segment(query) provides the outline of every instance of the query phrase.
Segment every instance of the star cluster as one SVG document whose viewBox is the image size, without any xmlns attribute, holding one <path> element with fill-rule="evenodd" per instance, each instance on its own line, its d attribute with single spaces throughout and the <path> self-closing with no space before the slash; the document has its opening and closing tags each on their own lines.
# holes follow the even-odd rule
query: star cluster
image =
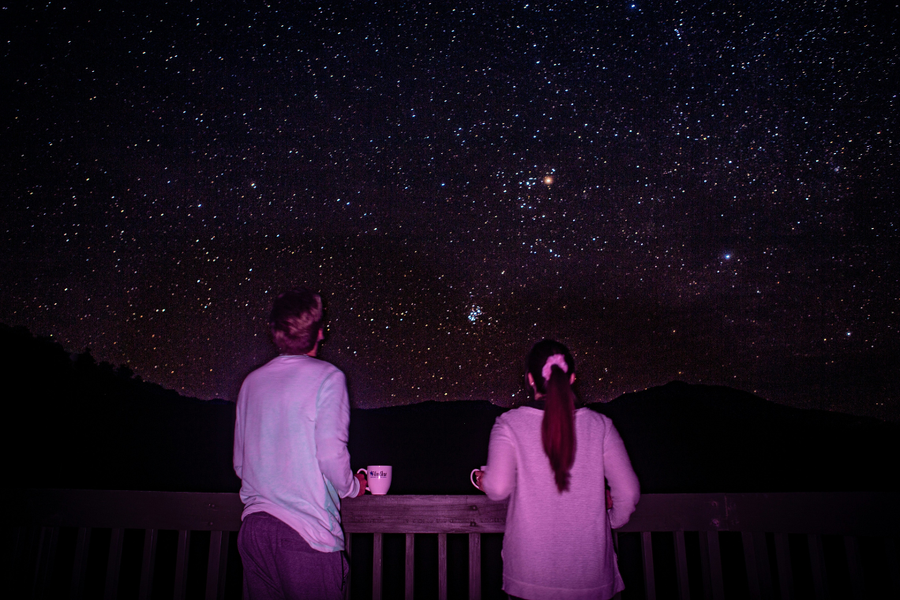
<svg viewBox="0 0 900 600">
<path fill-rule="evenodd" d="M 234 398 L 243 375 L 272 355 L 264 324 L 273 294 L 299 284 L 322 290 L 328 303 L 329 332 L 321 355 L 346 370 L 356 406 L 381 406 L 429 400 L 488 399 L 505 406 L 522 399 L 522 360 L 531 343 L 543 337 L 560 338 L 576 353 L 581 398 L 594 402 L 675 379 L 739 387 L 783 403 L 898 419 L 898 202 L 898 12 L 883 3 L 819 1 L 802 3 L 645 2 L 201 3 L 25 3 L 2 8 L 4 81 L 2 276 L 1 321 L 55 337 L 67 348 L 130 367 L 143 378 L 200 398 Z"/>
</svg>

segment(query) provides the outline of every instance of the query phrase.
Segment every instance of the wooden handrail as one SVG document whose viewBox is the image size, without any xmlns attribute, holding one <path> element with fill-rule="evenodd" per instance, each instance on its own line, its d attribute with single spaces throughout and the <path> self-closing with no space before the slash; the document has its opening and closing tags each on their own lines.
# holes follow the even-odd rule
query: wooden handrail
<svg viewBox="0 0 900 600">
<path fill-rule="evenodd" d="M 805 537 L 813 597 L 823 600 L 829 597 L 828 549 L 833 547 L 831 536 L 842 536 L 851 597 L 863 598 L 871 587 L 860 549 L 860 537 L 881 540 L 883 563 L 888 567 L 881 580 L 900 598 L 900 566 L 897 555 L 897 539 L 900 534 L 900 493 L 777 493 L 771 494 L 645 494 L 630 522 L 616 533 L 620 540 L 636 535 L 644 598 L 654 598 L 660 583 L 654 564 L 654 539 L 661 531 L 673 539 L 677 595 L 683 600 L 696 595 L 697 582 L 689 574 L 692 557 L 688 541 L 698 539 L 703 596 L 717 599 L 726 597 L 720 533 L 739 532 L 749 598 L 772 598 L 776 586 L 783 599 L 794 597 L 798 534 Z M 205 598 L 225 598 L 228 554 L 240 525 L 241 503 L 237 494 L 72 490 L 10 490 L 6 514 L 14 520 L 9 580 L 19 582 L 15 589 L 22 597 L 49 597 L 49 578 L 65 571 L 71 597 L 79 597 L 85 588 L 93 531 L 110 530 L 105 562 L 104 597 L 117 598 L 127 530 L 144 530 L 140 568 L 139 597 L 149 597 L 159 566 L 156 562 L 159 531 L 178 531 L 172 597 L 186 597 L 189 566 L 194 574 L 198 567 L 190 565 L 192 532 L 210 532 L 205 555 Z M 468 534 L 469 598 L 480 598 L 481 534 L 503 532 L 507 503 L 491 501 L 484 496 L 385 496 L 344 500 L 341 516 L 351 552 L 355 535 L 373 535 L 373 598 L 381 598 L 383 534 L 405 534 L 405 597 L 413 598 L 416 534 L 438 534 L 438 597 L 447 598 L 447 535 Z M 71 542 L 71 565 L 58 566 L 60 534 L 66 527 L 77 531 Z"/>
</svg>

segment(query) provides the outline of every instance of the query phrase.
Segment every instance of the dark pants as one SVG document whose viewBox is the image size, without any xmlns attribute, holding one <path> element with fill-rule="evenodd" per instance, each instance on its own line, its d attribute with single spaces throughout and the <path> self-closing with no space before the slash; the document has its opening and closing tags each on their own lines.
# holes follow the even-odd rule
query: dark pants
<svg viewBox="0 0 900 600">
<path fill-rule="evenodd" d="M 344 593 L 344 588 L 349 579 L 349 566 L 343 552 L 321 552 L 314 549 L 293 529 L 275 517 L 263 512 L 258 512 L 247 516 L 243 521 L 238 535 L 238 549 L 243 563 L 244 581 L 244 599 L 249 600 L 342 600 Z"/>
</svg>

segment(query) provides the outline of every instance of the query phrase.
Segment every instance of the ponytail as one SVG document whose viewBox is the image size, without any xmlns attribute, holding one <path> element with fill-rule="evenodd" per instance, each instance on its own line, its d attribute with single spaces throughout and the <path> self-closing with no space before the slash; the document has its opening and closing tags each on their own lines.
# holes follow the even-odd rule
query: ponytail
<svg viewBox="0 0 900 600">
<path fill-rule="evenodd" d="M 574 372 L 574 362 L 567 348 L 562 344 L 549 340 L 544 340 L 535 345 L 528 357 L 528 370 L 535 383 L 536 391 L 544 395 L 545 406 L 541 429 L 542 444 L 553 471 L 556 485 L 560 493 L 569 489 L 570 470 L 574 463 L 576 445 L 574 421 L 574 411 L 575 395 L 571 386 L 571 376 Z"/>
<path fill-rule="evenodd" d="M 546 384 L 545 406 L 542 424 L 542 441 L 544 450 L 548 457 L 553 470 L 557 488 L 560 493 L 569 489 L 570 470 L 574 462 L 575 452 L 574 407 L 574 394 L 571 388 L 569 375 L 557 366 L 553 366 L 550 377 Z"/>
</svg>

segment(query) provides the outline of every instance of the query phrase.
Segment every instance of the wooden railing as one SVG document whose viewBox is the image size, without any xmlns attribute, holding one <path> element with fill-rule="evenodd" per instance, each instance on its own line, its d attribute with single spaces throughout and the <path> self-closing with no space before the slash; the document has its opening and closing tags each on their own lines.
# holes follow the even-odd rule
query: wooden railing
<svg viewBox="0 0 900 600">
<path fill-rule="evenodd" d="M 783 493 L 775 494 L 645 494 L 629 524 L 616 533 L 620 566 L 627 585 L 623 598 L 751 598 L 756 599 L 900 597 L 900 564 L 896 548 L 900 529 L 900 493 Z M 10 598 L 83 598 L 154 597 L 222 599 L 241 596 L 241 570 L 235 547 L 242 505 L 236 494 L 220 494 L 68 490 L 10 490 L 4 512 L 13 524 L 4 530 L 4 590 L 11 590 Z M 500 561 L 495 548 L 490 556 L 482 556 L 482 540 L 503 531 L 507 506 L 480 496 L 371 496 L 343 502 L 342 516 L 354 569 L 372 570 L 363 587 L 356 576 L 352 597 L 363 595 L 381 599 L 388 578 L 402 580 L 386 595 L 409 598 L 503 597 L 497 586 L 483 586 L 482 567 Z M 416 562 L 417 542 L 431 544 L 436 533 L 436 584 L 423 592 L 415 578 L 426 571 Z M 460 535 L 467 540 L 467 566 L 454 568 L 448 556 L 448 538 L 456 543 Z M 385 551 L 385 538 L 398 533 L 403 541 L 399 562 Z M 447 585 L 465 576 L 468 586 Z M 359 568 L 359 556 L 367 556 L 366 569 Z"/>
</svg>

